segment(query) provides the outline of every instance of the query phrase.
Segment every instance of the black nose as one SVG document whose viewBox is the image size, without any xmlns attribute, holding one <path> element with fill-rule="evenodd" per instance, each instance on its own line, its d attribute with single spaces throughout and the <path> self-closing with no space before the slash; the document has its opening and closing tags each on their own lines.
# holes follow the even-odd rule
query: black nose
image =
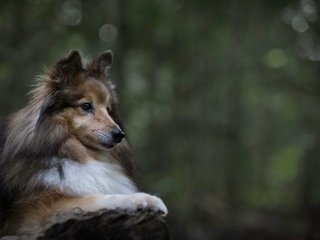
<svg viewBox="0 0 320 240">
<path fill-rule="evenodd" d="M 123 138 L 125 137 L 125 133 L 120 129 L 116 128 L 117 129 L 113 129 L 111 132 L 113 139 L 115 143 L 120 143 Z"/>
</svg>

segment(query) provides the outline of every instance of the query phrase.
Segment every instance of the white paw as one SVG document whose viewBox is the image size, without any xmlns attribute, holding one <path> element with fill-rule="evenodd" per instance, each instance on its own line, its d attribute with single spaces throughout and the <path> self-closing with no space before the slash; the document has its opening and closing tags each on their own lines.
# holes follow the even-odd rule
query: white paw
<svg viewBox="0 0 320 240">
<path fill-rule="evenodd" d="M 161 213 L 164 216 L 168 214 L 168 212 L 167 208 L 161 199 L 155 196 L 150 195 L 145 193 L 134 193 L 132 194 L 123 194 L 109 195 L 105 196 L 104 201 L 104 207 L 108 209 L 114 209 L 118 208 L 131 211 L 144 210 L 150 210 Z"/>
<path fill-rule="evenodd" d="M 137 208 L 138 209 L 148 209 L 156 212 L 160 212 L 163 215 L 167 215 L 168 213 L 167 207 L 165 205 L 161 199 L 155 196 L 150 195 L 145 193 L 134 193 L 136 194 L 131 194 L 128 196 Z"/>
</svg>

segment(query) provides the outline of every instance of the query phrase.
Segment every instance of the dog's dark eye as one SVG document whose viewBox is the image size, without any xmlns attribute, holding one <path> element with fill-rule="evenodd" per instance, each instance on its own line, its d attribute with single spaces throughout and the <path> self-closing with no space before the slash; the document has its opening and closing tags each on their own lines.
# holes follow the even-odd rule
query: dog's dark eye
<svg viewBox="0 0 320 240">
<path fill-rule="evenodd" d="M 83 103 L 85 104 L 81 104 L 80 106 L 83 111 L 88 112 L 92 112 L 93 111 L 93 107 L 91 103 Z"/>
<path fill-rule="evenodd" d="M 107 109 L 108 113 L 111 113 L 112 111 L 111 107 L 108 106 Z"/>
</svg>

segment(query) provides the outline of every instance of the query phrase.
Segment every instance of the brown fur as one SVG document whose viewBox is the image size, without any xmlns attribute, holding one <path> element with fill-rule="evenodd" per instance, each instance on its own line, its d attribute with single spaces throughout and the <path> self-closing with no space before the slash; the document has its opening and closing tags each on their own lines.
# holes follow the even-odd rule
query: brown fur
<svg viewBox="0 0 320 240">
<path fill-rule="evenodd" d="M 10 117 L 1 131 L 0 141 L 1 159 L 0 165 L 1 203 L 1 214 L 2 234 L 20 231 L 43 222 L 61 210 L 63 211 L 81 205 L 84 209 L 88 208 L 96 197 L 92 196 L 82 197 L 72 196 L 46 185 L 42 182 L 34 180 L 34 176 L 42 171 L 46 171 L 52 168 L 62 169 L 58 162 L 52 162 L 51 158 L 67 158 L 80 163 L 84 163 L 96 159 L 101 159 L 118 165 L 123 173 L 130 179 L 134 171 L 131 152 L 128 142 L 125 138 L 118 144 L 114 143 L 112 148 L 108 148 L 101 142 L 106 140 L 100 136 L 109 132 L 113 129 L 122 127 L 116 110 L 117 101 L 113 85 L 109 80 L 105 70 L 110 67 L 112 60 L 111 52 L 102 53 L 84 68 L 78 51 L 72 51 L 67 57 L 60 60 L 49 70 L 47 74 L 39 78 L 31 94 L 31 101 L 27 106 Z M 86 102 L 92 103 L 94 107 L 94 114 L 85 113 L 81 107 Z M 61 175 L 63 179 L 63 171 Z"/>
</svg>

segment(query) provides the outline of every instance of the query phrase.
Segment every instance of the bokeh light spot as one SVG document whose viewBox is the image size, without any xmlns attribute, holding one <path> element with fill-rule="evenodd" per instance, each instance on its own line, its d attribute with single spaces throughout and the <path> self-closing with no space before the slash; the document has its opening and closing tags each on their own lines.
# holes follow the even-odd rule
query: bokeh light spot
<svg viewBox="0 0 320 240">
<path fill-rule="evenodd" d="M 301 3 L 302 12 L 304 17 L 309 21 L 316 21 L 318 19 L 317 10 L 316 4 L 315 4 L 313 0 L 302 0 Z"/>
<path fill-rule="evenodd" d="M 264 60 L 267 66 L 274 68 L 278 68 L 282 67 L 286 65 L 288 61 L 288 59 L 285 52 L 281 49 L 276 48 L 274 49 L 273 49 L 268 52 L 267 53 L 264 58 Z"/>
<path fill-rule="evenodd" d="M 292 20 L 296 14 L 295 10 L 294 10 L 290 7 L 286 7 L 282 12 L 281 14 L 284 21 L 285 22 L 290 25 L 292 22 Z"/>
<path fill-rule="evenodd" d="M 309 28 L 309 26 L 307 22 L 304 17 L 300 15 L 295 15 L 297 16 L 293 17 L 291 24 L 293 29 L 296 31 L 301 33 L 307 31 Z"/>
<path fill-rule="evenodd" d="M 81 22 L 82 16 L 81 7 L 81 3 L 77 0 L 68 0 L 64 2 L 63 2 L 60 8 L 57 13 L 59 20 L 65 25 L 69 26 L 73 26 L 77 25 Z"/>
<path fill-rule="evenodd" d="M 104 25 L 100 27 L 99 32 L 99 39 L 102 41 L 107 42 L 111 42 L 115 40 L 116 40 L 118 33 L 117 29 L 114 25 L 110 24 L 104 24 Z"/>
</svg>

